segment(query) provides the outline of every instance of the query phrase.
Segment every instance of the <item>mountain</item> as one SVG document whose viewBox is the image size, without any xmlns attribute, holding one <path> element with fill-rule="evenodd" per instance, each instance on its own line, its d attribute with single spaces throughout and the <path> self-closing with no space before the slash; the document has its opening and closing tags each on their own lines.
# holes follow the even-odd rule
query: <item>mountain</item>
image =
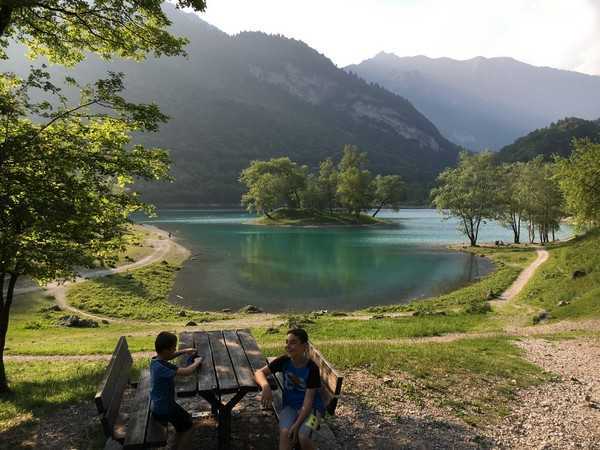
<svg viewBox="0 0 600 450">
<path fill-rule="evenodd" d="M 487 148 L 497 150 L 534 129 L 540 128 L 565 117 L 579 117 L 590 120 L 600 117 L 600 76 L 592 76 L 563 70 L 532 66 L 510 58 L 489 58 L 478 57 L 463 61 L 446 58 L 429 58 L 424 56 L 402 57 L 387 53 L 381 53 L 357 65 L 347 66 L 346 70 L 405 97 L 433 122 L 447 138 L 467 148 L 478 151 Z"/>
<path fill-rule="evenodd" d="M 169 148 L 172 155 L 174 184 L 141 184 L 145 198 L 160 205 L 239 204 L 242 187 L 237 181 L 240 173 L 252 160 L 288 155 L 294 160 L 314 168 L 326 157 L 339 158 L 344 144 L 353 144 L 367 152 L 373 173 L 399 173 L 410 183 L 412 199 L 426 199 L 430 185 L 439 171 L 456 162 L 458 148 L 442 136 L 433 124 L 406 99 L 373 85 L 336 67 L 330 60 L 300 41 L 256 32 L 246 32 L 233 36 L 227 35 L 194 15 L 170 8 L 174 32 L 189 38 L 188 57 L 150 59 L 142 63 L 115 61 L 109 64 L 91 56 L 73 69 L 71 74 L 75 79 L 92 81 L 103 76 L 108 69 L 127 74 L 127 97 L 135 101 L 156 102 L 172 120 L 156 134 L 139 137 L 142 143 Z M 21 49 L 13 50 L 9 62 L 16 71 L 24 72 L 26 67 Z M 52 73 L 60 76 L 64 69 L 52 67 Z"/>
<path fill-rule="evenodd" d="M 600 119 L 593 121 L 589 121 L 577 118 L 566 118 L 550 125 L 550 126 L 536 130 L 516 140 L 513 144 L 503 147 L 496 155 L 499 161 L 505 162 L 526 161 L 533 159 L 538 155 L 543 155 L 548 160 L 555 154 L 565 157 L 569 156 L 572 150 L 572 139 L 588 138 L 596 142 L 600 142 Z"/>
</svg>

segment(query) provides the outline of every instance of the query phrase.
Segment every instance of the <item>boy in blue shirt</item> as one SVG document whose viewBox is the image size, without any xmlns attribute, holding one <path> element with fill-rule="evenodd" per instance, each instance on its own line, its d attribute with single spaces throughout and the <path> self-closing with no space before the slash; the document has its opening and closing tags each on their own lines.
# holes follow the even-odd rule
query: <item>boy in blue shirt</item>
<svg viewBox="0 0 600 450">
<path fill-rule="evenodd" d="M 315 448 L 311 438 L 313 429 L 317 428 L 318 418 L 324 409 L 319 393 L 321 386 L 319 368 L 308 356 L 308 335 L 304 329 L 293 329 L 288 332 L 286 340 L 286 354 L 275 359 L 269 364 L 256 372 L 255 377 L 262 390 L 262 402 L 264 407 L 269 407 L 272 403 L 272 392 L 267 379 L 268 375 L 278 372 L 283 372 L 283 402 L 282 409 L 279 413 L 279 423 L 280 429 L 279 450 L 291 450 L 294 443 L 298 440 L 303 450 L 311 450 Z"/>
<path fill-rule="evenodd" d="M 176 431 L 175 443 L 173 448 L 177 449 L 189 446 L 192 424 L 192 418 L 188 412 L 175 402 L 175 385 L 174 380 L 175 376 L 185 376 L 193 374 L 203 360 L 199 357 L 194 358 L 192 363 L 184 368 L 179 368 L 168 361 L 183 354 L 194 355 L 197 351 L 191 347 L 176 352 L 177 336 L 168 332 L 160 332 L 156 338 L 155 343 L 156 356 L 152 358 L 150 365 L 151 387 L 150 397 L 152 402 L 150 407 L 153 417 L 165 426 L 169 423 L 173 425 Z"/>
</svg>

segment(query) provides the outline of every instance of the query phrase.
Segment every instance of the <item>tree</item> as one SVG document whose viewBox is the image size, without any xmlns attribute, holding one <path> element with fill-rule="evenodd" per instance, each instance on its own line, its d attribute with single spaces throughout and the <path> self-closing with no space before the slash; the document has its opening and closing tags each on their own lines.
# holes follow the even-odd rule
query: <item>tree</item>
<svg viewBox="0 0 600 450">
<path fill-rule="evenodd" d="M 308 170 L 307 166 L 300 166 L 286 157 L 274 158 L 268 161 L 262 161 L 256 160 L 251 162 L 250 166 L 242 171 L 239 181 L 246 185 L 248 191 L 242 196 L 242 204 L 252 211 L 258 211 L 266 213 L 278 207 L 285 206 L 292 208 L 300 207 L 301 201 L 301 192 L 305 190 Z M 267 192 L 260 192 L 263 188 Z"/>
<path fill-rule="evenodd" d="M 433 204 L 448 217 L 452 216 L 460 218 L 459 230 L 469 238 L 471 246 L 476 246 L 481 222 L 485 219 L 494 217 L 494 207 L 497 200 L 497 194 L 496 169 L 493 163 L 493 156 L 491 152 L 484 152 L 474 155 L 464 151 L 460 154 L 458 167 L 447 169 L 438 176 L 438 187 L 434 188 L 431 193 Z"/>
<path fill-rule="evenodd" d="M 126 58 L 143 59 L 147 53 L 152 52 L 157 56 L 182 54 L 187 39 L 173 36 L 166 29 L 171 23 L 160 7 L 164 0 L 2 0 L 0 4 L 0 59 L 6 59 L 5 49 L 11 39 L 29 46 L 32 57 L 42 55 L 47 56 L 50 62 L 72 65 L 84 59 L 86 52 L 94 52 L 105 58 L 115 55 Z M 176 8 L 189 7 L 197 11 L 204 11 L 206 7 L 206 0 L 176 0 Z"/>
<path fill-rule="evenodd" d="M 405 185 L 400 176 L 396 175 L 391 175 L 385 176 L 377 175 L 373 181 L 374 202 L 374 206 L 376 209 L 371 217 L 375 217 L 383 207 L 387 207 L 397 211 L 399 208 L 404 192 Z"/>
<path fill-rule="evenodd" d="M 371 204 L 373 194 L 371 181 L 373 180 L 370 171 L 365 169 L 367 162 L 366 154 L 359 151 L 357 147 L 346 145 L 343 150 L 343 155 L 338 167 L 338 181 L 336 194 L 339 204 L 350 213 L 359 216 L 361 212 L 368 209 Z"/>
<path fill-rule="evenodd" d="M 338 173 L 332 159 L 328 158 L 320 163 L 318 180 L 317 181 L 318 188 L 323 199 L 328 208 L 331 214 L 336 205 L 336 195 L 338 180 Z"/>
<path fill-rule="evenodd" d="M 574 149 L 569 158 L 556 158 L 556 178 L 565 197 L 566 208 L 573 217 L 578 228 L 592 227 L 600 225 L 600 144 L 594 143 L 587 139 L 582 140 L 574 140 L 573 145 Z"/>
<path fill-rule="evenodd" d="M 6 392 L 8 388 L 3 361 L 3 356 L 15 284 L 20 277 L 28 276 L 42 283 L 55 279 L 73 277 L 77 266 L 89 266 L 96 260 L 110 262 L 110 253 L 123 247 L 123 236 L 131 213 L 148 208 L 130 188 L 135 178 L 148 179 L 165 179 L 168 175 L 168 156 L 164 150 L 144 148 L 140 145 L 130 145 L 130 132 L 157 131 L 159 123 L 167 121 L 155 105 L 130 104 L 119 95 L 123 89 L 122 74 L 110 74 L 107 79 L 98 81 L 92 86 L 81 86 L 81 102 L 70 106 L 43 70 L 34 70 L 26 81 L 6 74 L 0 78 L 0 392 Z M 31 103 L 29 95 L 30 89 L 39 89 L 56 98 L 58 106 L 53 108 L 49 102 Z M 41 120 L 35 124 L 28 118 L 35 115 Z"/>
<path fill-rule="evenodd" d="M 512 230 L 514 243 L 520 243 L 521 222 L 525 216 L 526 207 L 525 200 L 528 188 L 524 175 L 524 163 L 503 164 L 498 170 L 498 182 L 499 186 L 497 202 L 495 206 L 495 219 L 504 226 Z"/>
</svg>

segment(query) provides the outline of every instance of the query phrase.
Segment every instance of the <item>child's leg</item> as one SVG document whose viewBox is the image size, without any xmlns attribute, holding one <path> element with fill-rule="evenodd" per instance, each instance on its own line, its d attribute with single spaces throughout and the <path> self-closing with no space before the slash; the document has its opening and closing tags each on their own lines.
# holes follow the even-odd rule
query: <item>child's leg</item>
<svg viewBox="0 0 600 450">
<path fill-rule="evenodd" d="M 169 421 L 173 424 L 176 432 L 173 448 L 175 450 L 182 450 L 191 448 L 192 428 L 193 423 L 191 416 L 187 411 L 177 404 L 174 411 L 170 417 Z"/>
<path fill-rule="evenodd" d="M 290 428 L 296 420 L 298 413 L 296 410 L 288 406 L 282 409 L 279 413 L 279 426 L 280 430 L 279 437 L 279 450 L 292 450 L 293 443 L 291 441 L 288 434 Z"/>
</svg>

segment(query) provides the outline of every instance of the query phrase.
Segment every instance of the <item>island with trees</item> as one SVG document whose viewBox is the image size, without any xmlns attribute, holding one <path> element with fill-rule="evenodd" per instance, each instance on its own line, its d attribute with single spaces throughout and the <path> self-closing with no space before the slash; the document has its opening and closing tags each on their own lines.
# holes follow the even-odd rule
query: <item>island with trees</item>
<svg viewBox="0 0 600 450">
<path fill-rule="evenodd" d="M 404 192 L 404 183 L 399 175 L 381 175 L 373 176 L 367 168 L 368 162 L 366 153 L 360 151 L 356 146 L 345 145 L 341 159 L 337 165 L 331 158 L 320 161 L 318 173 L 311 173 L 307 165 L 300 165 L 286 157 L 274 158 L 267 161 L 255 160 L 241 173 L 240 180 L 248 190 L 242 195 L 242 203 L 248 210 L 263 215 L 253 223 L 265 225 L 295 225 L 308 226 L 331 225 L 363 225 L 384 224 L 388 222 L 376 217 L 382 208 L 399 209 Z"/>
</svg>

